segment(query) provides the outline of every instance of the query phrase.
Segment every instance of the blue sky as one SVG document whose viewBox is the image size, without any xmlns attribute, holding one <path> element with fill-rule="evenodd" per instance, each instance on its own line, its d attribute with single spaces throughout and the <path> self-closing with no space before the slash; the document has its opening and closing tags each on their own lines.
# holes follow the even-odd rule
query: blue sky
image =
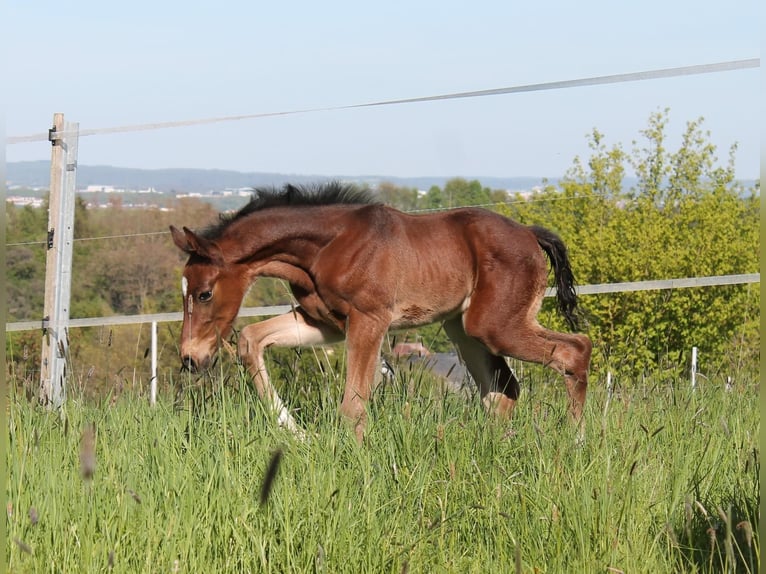
<svg viewBox="0 0 766 574">
<path fill-rule="evenodd" d="M 760 57 L 761 2 L 661 1 L 623 2 L 582 0 L 578 2 L 446 1 L 324 2 L 213 2 L 137 0 L 126 2 L 40 0 L 8 3 L 5 29 L 7 50 L 6 135 L 19 136 L 46 131 L 56 111 L 84 129 L 326 107 L 624 73 Z M 293 115 L 191 127 L 80 138 L 79 163 L 145 168 L 190 167 L 326 175 L 560 176 L 577 156 L 588 158 L 587 134 L 597 127 L 609 145 L 619 142 L 629 151 L 653 112 L 670 107 L 669 146 L 676 145 L 687 122 L 702 116 L 723 162 L 732 143 L 738 143 L 737 173 L 742 179 L 759 177 L 760 69 L 706 75 L 511 95 Z M 48 142 L 7 145 L 6 161 L 49 159 Z"/>
</svg>

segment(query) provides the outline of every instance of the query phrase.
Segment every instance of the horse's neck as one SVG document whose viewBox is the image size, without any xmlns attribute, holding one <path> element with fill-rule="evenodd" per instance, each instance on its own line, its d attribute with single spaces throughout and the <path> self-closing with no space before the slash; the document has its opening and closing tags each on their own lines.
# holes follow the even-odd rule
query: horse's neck
<svg viewBox="0 0 766 574">
<path fill-rule="evenodd" d="M 231 257 L 240 261 L 246 261 L 255 268 L 274 262 L 300 266 L 308 265 L 318 251 L 338 234 L 334 225 L 328 225 L 328 211 L 319 208 L 305 209 L 274 208 L 255 213 L 232 226 L 224 240 L 226 244 L 226 251 Z"/>
</svg>

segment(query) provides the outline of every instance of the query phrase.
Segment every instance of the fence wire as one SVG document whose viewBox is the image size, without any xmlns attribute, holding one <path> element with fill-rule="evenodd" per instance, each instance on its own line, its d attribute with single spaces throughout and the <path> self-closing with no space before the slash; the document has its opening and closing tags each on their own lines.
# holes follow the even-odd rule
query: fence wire
<svg viewBox="0 0 766 574">
<path fill-rule="evenodd" d="M 714 63 L 661 69 L 549 82 L 426 96 L 374 101 L 370 102 L 326 107 L 316 107 L 303 109 L 198 119 L 171 121 L 101 128 L 81 129 L 78 133 L 79 137 L 173 128 L 283 116 L 418 103 L 492 96 L 541 91 L 567 89 L 590 86 L 660 79 L 740 70 L 760 67 L 760 58 L 755 58 Z M 8 145 L 41 141 L 46 141 L 50 138 L 48 132 L 8 137 L 6 141 Z M 59 135 L 66 137 L 67 133 Z"/>
</svg>

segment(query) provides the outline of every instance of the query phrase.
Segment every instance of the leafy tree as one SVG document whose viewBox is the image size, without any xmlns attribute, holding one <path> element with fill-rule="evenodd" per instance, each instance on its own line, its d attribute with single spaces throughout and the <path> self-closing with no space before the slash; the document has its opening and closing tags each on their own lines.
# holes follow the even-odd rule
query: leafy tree
<svg viewBox="0 0 766 574">
<path fill-rule="evenodd" d="M 667 110 L 651 115 L 643 147 L 635 147 L 630 157 L 618 146 L 606 148 L 602 134 L 594 130 L 589 141 L 593 154 L 586 166 L 577 158 L 559 190 L 549 187 L 528 202 L 514 203 L 507 211 L 524 222 L 544 225 L 559 232 L 569 246 L 573 266 L 580 284 L 617 282 L 754 272 L 758 269 L 759 223 L 758 189 L 746 195 L 734 177 L 734 147 L 727 165 L 719 167 L 715 148 L 701 129 L 702 119 L 688 123 L 679 148 L 673 152 L 666 148 Z M 686 364 L 690 347 L 698 346 L 710 370 L 733 367 L 731 348 L 735 341 L 739 351 L 733 356 L 753 358 L 758 352 L 759 334 L 754 326 L 759 316 L 759 292 L 748 285 L 608 294 L 581 298 L 596 346 L 595 366 L 617 363 L 636 374 L 668 364 Z M 627 165 L 638 175 L 635 187 L 624 191 L 623 180 Z M 545 302 L 546 321 L 557 323 L 550 302 Z"/>
<path fill-rule="evenodd" d="M 439 186 L 433 185 L 428 190 L 421 204 L 422 209 L 441 209 L 446 207 L 446 204 L 443 192 Z"/>
<path fill-rule="evenodd" d="M 482 186 L 478 180 L 468 181 L 462 178 L 453 178 L 446 182 L 443 193 L 447 207 L 453 207 L 473 205 L 485 205 L 491 202 L 491 190 Z"/>
<path fill-rule="evenodd" d="M 6 260 L 7 312 L 8 320 L 42 319 L 45 276 L 47 213 L 45 210 L 28 206 L 20 208 L 6 202 Z"/>
<path fill-rule="evenodd" d="M 380 201 L 404 211 L 411 211 L 418 208 L 419 195 L 417 188 L 400 187 L 388 182 L 382 182 L 377 189 L 377 194 Z"/>
</svg>

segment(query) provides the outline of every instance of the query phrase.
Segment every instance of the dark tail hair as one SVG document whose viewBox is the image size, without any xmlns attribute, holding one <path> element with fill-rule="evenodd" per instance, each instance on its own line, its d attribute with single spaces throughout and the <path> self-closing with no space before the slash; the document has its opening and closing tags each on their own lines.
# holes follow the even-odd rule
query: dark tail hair
<svg viewBox="0 0 766 574">
<path fill-rule="evenodd" d="M 539 245 L 547 255 L 551 263 L 554 273 L 556 288 L 556 295 L 558 307 L 571 329 L 575 331 L 579 330 L 580 318 L 577 308 L 577 297 L 574 287 L 574 277 L 571 268 L 566 247 L 561 239 L 554 233 L 544 228 L 537 226 L 529 227 L 536 237 Z"/>
</svg>

